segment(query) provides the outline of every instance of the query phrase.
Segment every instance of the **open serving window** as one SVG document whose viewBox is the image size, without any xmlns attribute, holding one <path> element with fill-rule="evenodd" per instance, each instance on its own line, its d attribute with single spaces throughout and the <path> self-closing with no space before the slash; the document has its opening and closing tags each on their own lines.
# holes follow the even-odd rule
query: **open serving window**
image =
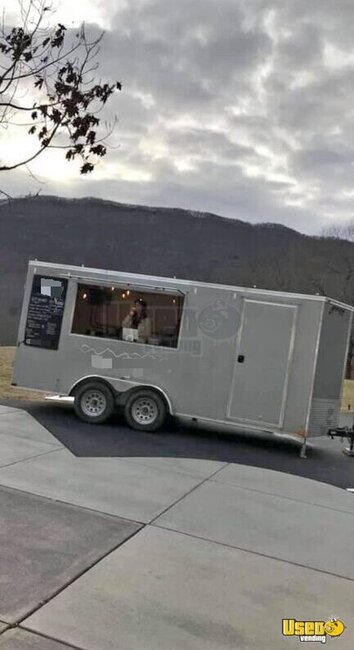
<svg viewBox="0 0 354 650">
<path fill-rule="evenodd" d="M 115 286 L 103 286 L 79 283 L 78 287 L 71 333 L 82 335 L 140 342 L 148 344 L 176 348 L 178 344 L 180 326 L 184 300 L 184 296 L 178 292 L 170 292 L 163 290 L 142 290 L 130 286 L 126 288 Z"/>
</svg>

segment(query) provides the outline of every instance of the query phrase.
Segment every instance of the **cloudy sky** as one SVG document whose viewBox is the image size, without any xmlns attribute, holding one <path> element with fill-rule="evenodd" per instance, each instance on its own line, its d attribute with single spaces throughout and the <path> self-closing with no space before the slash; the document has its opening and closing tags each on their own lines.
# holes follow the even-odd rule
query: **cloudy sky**
<svg viewBox="0 0 354 650">
<path fill-rule="evenodd" d="M 316 233 L 329 224 L 342 222 L 353 217 L 354 195 L 354 0 L 109 0 L 53 0 L 56 10 L 56 20 L 72 26 L 84 18 L 91 30 L 104 29 L 106 33 L 101 51 L 99 75 L 104 79 L 121 80 L 124 90 L 115 96 L 105 116 L 110 120 L 115 114 L 120 121 L 111 140 L 112 148 L 90 177 L 81 177 L 76 166 L 65 162 L 63 151 L 51 151 L 31 165 L 31 170 L 39 180 L 42 193 L 74 197 L 93 196 L 129 203 L 177 207 L 205 211 L 253 222 L 279 222 L 308 233 Z M 1 187 L 14 195 L 38 190 L 38 183 L 24 171 L 3 173 Z M 11 152 L 28 147 L 21 132 L 11 134 Z M 8 150 L 10 133 L 0 133 L 2 151 Z M 16 0 L 5 0 L 8 20 Z"/>
</svg>

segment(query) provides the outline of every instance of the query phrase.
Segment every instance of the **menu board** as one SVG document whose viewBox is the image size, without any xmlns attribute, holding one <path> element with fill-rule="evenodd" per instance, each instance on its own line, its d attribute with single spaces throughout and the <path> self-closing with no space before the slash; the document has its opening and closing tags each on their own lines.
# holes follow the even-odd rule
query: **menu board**
<svg viewBox="0 0 354 650">
<path fill-rule="evenodd" d="M 64 310 L 67 287 L 67 279 L 59 280 L 56 278 L 51 278 L 40 276 L 35 276 L 34 279 L 28 308 L 25 332 L 24 343 L 30 346 L 54 350 L 58 349 L 61 328 Z"/>
</svg>

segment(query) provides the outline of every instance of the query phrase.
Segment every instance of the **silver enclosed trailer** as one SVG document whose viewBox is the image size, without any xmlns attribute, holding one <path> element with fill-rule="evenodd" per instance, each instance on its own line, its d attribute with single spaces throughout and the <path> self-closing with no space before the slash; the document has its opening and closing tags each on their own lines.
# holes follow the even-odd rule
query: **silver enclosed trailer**
<svg viewBox="0 0 354 650">
<path fill-rule="evenodd" d="M 309 436 L 321 436 L 338 424 L 345 365 L 352 320 L 352 308 L 329 298 L 245 288 L 31 261 L 28 268 L 13 376 L 13 385 L 74 396 L 76 413 L 87 422 L 102 422 L 108 418 L 117 404 L 123 407 L 129 424 L 135 428 L 152 431 L 160 427 L 167 414 L 203 423 L 293 436 L 304 442 Z"/>
</svg>

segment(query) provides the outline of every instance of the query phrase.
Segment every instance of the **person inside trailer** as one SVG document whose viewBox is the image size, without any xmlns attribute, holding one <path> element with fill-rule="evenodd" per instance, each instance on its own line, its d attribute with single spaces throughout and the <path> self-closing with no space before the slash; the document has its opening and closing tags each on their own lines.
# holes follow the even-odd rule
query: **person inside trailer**
<svg viewBox="0 0 354 650">
<path fill-rule="evenodd" d="M 133 340 L 137 340 L 139 342 L 147 343 L 151 335 L 152 327 L 151 320 L 147 314 L 147 303 L 141 298 L 139 298 L 134 301 L 134 305 L 131 309 L 129 313 L 124 319 L 122 324 L 123 326 L 123 338 L 129 340 L 128 335 L 124 337 L 124 329 L 129 330 L 135 330 L 137 336 L 133 335 Z"/>
</svg>

